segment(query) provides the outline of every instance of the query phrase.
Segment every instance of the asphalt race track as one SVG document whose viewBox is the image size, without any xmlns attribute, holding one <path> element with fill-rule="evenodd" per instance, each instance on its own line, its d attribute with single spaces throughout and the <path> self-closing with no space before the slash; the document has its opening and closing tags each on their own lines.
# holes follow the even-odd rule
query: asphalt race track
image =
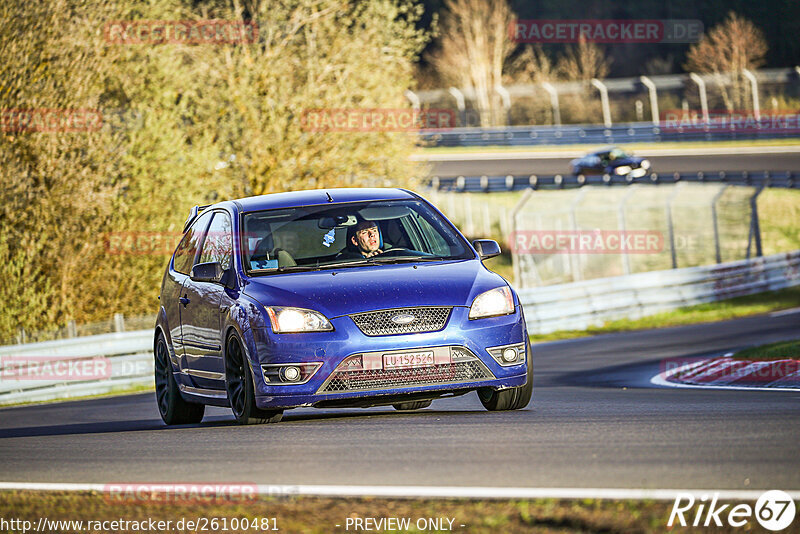
<svg viewBox="0 0 800 534">
<path fill-rule="evenodd" d="M 535 346 L 535 387 L 533 404 L 523 411 L 492 413 L 484 411 L 475 395 L 439 401 L 418 413 L 399 413 L 390 408 L 339 410 L 301 409 L 289 412 L 278 425 L 237 427 L 227 410 L 212 408 L 201 425 L 166 428 L 159 419 L 153 393 L 0 410 L 0 481 L 99 483 L 146 482 L 228 482 L 268 484 L 427 485 L 590 488 L 757 489 L 800 490 L 800 392 L 721 391 L 652 387 L 647 380 L 658 372 L 660 359 L 714 352 L 795 337 L 800 329 L 800 310 L 713 324 L 601 336 Z"/>
<path fill-rule="evenodd" d="M 708 155 L 699 154 L 693 155 L 651 155 L 646 150 L 634 151 L 636 155 L 646 157 L 651 161 L 653 170 L 660 174 L 679 172 L 755 171 L 800 171 L 800 147 L 794 147 L 795 152 L 759 153 L 757 148 L 746 149 L 747 153 Z M 454 155 L 446 161 L 432 161 L 430 174 L 441 176 L 473 176 L 490 175 L 563 174 L 571 173 L 570 160 L 589 151 L 588 147 L 585 152 L 578 152 L 565 156 L 555 155 L 550 157 L 532 156 L 526 158 L 512 157 L 505 159 L 499 154 L 491 159 L 474 159 L 467 156 Z"/>
</svg>

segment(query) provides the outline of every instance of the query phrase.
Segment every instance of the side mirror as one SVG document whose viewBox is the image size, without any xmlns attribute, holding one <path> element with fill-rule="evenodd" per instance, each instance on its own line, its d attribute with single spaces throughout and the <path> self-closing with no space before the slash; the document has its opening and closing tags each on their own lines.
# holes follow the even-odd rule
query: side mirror
<svg viewBox="0 0 800 534">
<path fill-rule="evenodd" d="M 500 247 L 496 241 L 485 239 L 478 239 L 472 243 L 480 258 L 482 260 L 494 257 L 500 255 L 501 253 Z"/>
<path fill-rule="evenodd" d="M 202 282 L 207 282 L 220 283 L 224 275 L 224 272 L 219 262 L 209 262 L 207 263 L 201 263 L 197 264 L 192 267 L 190 277 L 193 281 Z"/>
</svg>

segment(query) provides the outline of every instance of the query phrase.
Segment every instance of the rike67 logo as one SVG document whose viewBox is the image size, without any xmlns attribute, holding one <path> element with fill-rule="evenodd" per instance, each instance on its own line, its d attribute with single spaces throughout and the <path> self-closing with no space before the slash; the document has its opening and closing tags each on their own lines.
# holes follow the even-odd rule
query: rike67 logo
<svg viewBox="0 0 800 534">
<path fill-rule="evenodd" d="M 687 493 L 678 493 L 667 523 L 668 528 L 674 525 L 700 527 L 721 527 L 726 524 L 732 527 L 744 527 L 751 528 L 750 522 L 754 516 L 756 520 L 764 529 L 772 531 L 780 531 L 785 529 L 793 523 L 795 517 L 796 509 L 793 498 L 785 492 L 778 490 L 770 490 L 762 494 L 756 502 L 754 507 L 748 504 L 719 503 L 719 493 L 714 493 L 709 501 L 709 495 L 705 494 L 696 500 L 693 494 Z"/>
</svg>

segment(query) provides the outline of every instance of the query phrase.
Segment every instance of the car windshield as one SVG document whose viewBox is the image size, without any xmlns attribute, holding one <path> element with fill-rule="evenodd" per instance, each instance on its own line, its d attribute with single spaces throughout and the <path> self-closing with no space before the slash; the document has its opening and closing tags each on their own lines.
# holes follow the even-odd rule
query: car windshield
<svg viewBox="0 0 800 534">
<path fill-rule="evenodd" d="M 245 267 L 249 274 L 272 274 L 278 272 L 353 267 L 360 265 L 466 259 L 474 257 L 467 244 L 444 219 L 423 202 L 414 200 L 393 200 L 332 205 L 323 205 L 249 212 L 244 215 L 242 246 Z"/>
</svg>

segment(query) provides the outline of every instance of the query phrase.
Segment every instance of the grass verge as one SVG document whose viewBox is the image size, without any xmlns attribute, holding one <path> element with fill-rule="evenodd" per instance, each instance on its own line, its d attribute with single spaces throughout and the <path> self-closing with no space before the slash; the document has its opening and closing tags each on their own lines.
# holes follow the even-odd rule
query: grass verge
<svg viewBox="0 0 800 534">
<path fill-rule="evenodd" d="M 0 409 L 20 406 L 40 404 L 46 404 L 54 402 L 67 402 L 87 400 L 98 398 L 111 397 L 134 394 L 139 393 L 154 392 L 154 386 L 136 386 L 125 388 L 114 389 L 108 392 L 99 394 L 61 398 L 57 399 L 42 401 L 20 402 L 0 405 Z"/>
<path fill-rule="evenodd" d="M 738 359 L 754 361 L 769 361 L 786 359 L 790 358 L 795 359 L 800 359 L 800 339 L 796 340 L 774 343 L 762 346 L 749 348 L 735 353 L 734 358 Z"/>
<path fill-rule="evenodd" d="M 316 498 L 310 497 L 262 498 L 244 503 L 198 503 L 184 504 L 141 501 L 122 503 L 97 492 L 72 493 L 60 492 L 0 491 L 0 516 L 28 521 L 35 527 L 42 515 L 49 520 L 134 521 L 172 521 L 172 526 L 163 532 L 178 532 L 176 522 L 182 519 L 186 522 L 207 518 L 209 530 L 232 532 L 253 532 L 253 529 L 232 529 L 232 520 L 270 518 L 270 531 L 273 517 L 278 530 L 284 532 L 323 533 L 347 532 L 347 518 L 408 518 L 411 528 L 402 532 L 416 532 L 450 530 L 450 518 L 453 531 L 469 533 L 576 532 L 664 532 L 673 502 L 637 500 L 621 501 L 587 499 L 579 500 L 487 500 L 340 498 Z M 52 532 L 109 532 L 103 529 L 89 528 L 85 522 L 82 529 L 47 529 Z M 420 528 L 427 519 L 442 521 L 443 528 Z M 211 529 L 211 518 L 217 518 L 217 528 Z M 227 529 L 222 528 L 224 517 L 227 521 Z M 184 532 L 200 530 L 183 528 Z M 356 530 L 351 522 L 349 531 Z M 118 531 L 135 530 L 119 528 Z M 393 531 L 374 529 L 381 532 Z"/>
<path fill-rule="evenodd" d="M 704 323 L 744 317 L 792 308 L 800 307 L 800 285 L 781 290 L 733 298 L 722 301 L 681 308 L 634 320 L 626 319 L 611 321 L 599 326 L 577 331 L 559 331 L 546 334 L 537 334 L 530 336 L 531 342 L 540 342 L 583 337 L 601 334 Z"/>
</svg>

